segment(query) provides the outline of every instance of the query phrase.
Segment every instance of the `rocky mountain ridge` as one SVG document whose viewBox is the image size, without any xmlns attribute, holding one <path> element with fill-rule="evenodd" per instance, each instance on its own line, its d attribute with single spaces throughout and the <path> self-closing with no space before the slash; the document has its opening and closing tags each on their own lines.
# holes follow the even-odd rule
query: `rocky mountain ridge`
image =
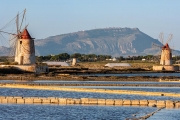
<svg viewBox="0 0 180 120">
<path fill-rule="evenodd" d="M 74 53 L 89 54 L 105 54 L 115 56 L 140 55 L 155 54 L 156 54 L 159 49 L 157 48 L 152 48 L 152 43 L 159 44 L 157 45 L 162 45 L 158 40 L 154 39 L 140 31 L 138 28 L 106 28 L 102 29 L 97 29 L 82 31 L 54 36 L 49 37 L 45 39 L 37 40 L 35 42 L 36 48 L 36 52 L 40 54 L 41 55 L 53 54 L 57 54 L 65 52 L 70 54 Z"/>
<path fill-rule="evenodd" d="M 156 55 L 160 53 L 160 48 L 154 47 L 152 45 L 153 43 L 162 46 L 161 42 L 156 39 L 153 38 L 142 32 L 137 28 L 103 28 L 101 29 L 96 29 L 81 31 L 70 33 L 53 36 L 43 39 L 39 39 L 35 40 L 35 43 L 36 55 L 43 55 L 41 56 L 52 54 L 68 53 L 69 54 L 77 53 L 86 54 L 94 54 L 111 55 L 115 57 L 124 56 L 129 56 L 150 55 Z M 1 57 L 2 55 L 6 55 L 9 53 L 7 52 L 9 48 L 4 47 L 0 47 L 1 52 L 0 53 Z M 180 51 L 175 50 L 173 54 L 179 55 Z"/>
</svg>

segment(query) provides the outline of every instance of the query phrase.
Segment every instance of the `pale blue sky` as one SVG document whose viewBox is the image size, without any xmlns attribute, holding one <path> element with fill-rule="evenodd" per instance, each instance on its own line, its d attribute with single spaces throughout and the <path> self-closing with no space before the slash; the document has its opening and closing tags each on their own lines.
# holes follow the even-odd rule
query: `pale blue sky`
<svg viewBox="0 0 180 120">
<path fill-rule="evenodd" d="M 94 29 L 95 28 L 118 27 L 122 27 L 139 28 L 143 32 L 152 37 L 159 40 L 159 33 L 163 31 L 165 35 L 165 39 L 171 33 L 173 34 L 173 38 L 170 44 L 176 49 L 180 50 L 179 43 L 180 45 L 180 0 L 0 0 L 0 16 L 1 20 L 0 25 L 0 29 L 8 22 L 19 12 L 23 11 L 26 7 L 27 11 L 26 16 L 26 24 L 29 23 L 28 29 L 32 36 L 36 38 L 36 39 L 40 39 L 65 33 L 75 32 L 77 31 Z"/>
</svg>

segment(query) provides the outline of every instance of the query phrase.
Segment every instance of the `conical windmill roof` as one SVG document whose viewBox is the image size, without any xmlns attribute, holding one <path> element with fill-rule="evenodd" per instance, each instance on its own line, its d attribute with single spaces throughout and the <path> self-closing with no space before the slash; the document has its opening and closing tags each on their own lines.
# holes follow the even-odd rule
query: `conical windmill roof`
<svg viewBox="0 0 180 120">
<path fill-rule="evenodd" d="M 166 49 L 166 50 L 170 50 L 170 48 L 167 42 L 162 48 L 163 50 Z"/>
<path fill-rule="evenodd" d="M 21 33 L 21 39 L 32 39 L 32 38 L 29 33 L 27 29 L 23 29 L 25 30 Z"/>
</svg>

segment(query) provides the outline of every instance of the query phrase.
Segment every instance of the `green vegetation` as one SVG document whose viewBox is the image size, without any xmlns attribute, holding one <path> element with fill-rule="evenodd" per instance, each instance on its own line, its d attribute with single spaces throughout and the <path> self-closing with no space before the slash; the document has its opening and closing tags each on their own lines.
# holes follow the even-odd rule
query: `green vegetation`
<svg viewBox="0 0 180 120">
<path fill-rule="evenodd" d="M 135 65 L 139 63 L 148 65 L 149 63 L 150 67 L 152 64 L 159 64 L 160 56 L 147 55 L 145 56 L 126 56 L 128 57 L 121 56 L 113 58 L 111 55 L 104 55 L 88 54 L 84 54 L 76 53 L 72 54 L 64 53 L 59 53 L 61 54 L 54 55 L 40 56 L 36 56 L 36 60 L 39 64 L 44 61 L 66 61 L 71 62 L 72 57 L 73 58 L 78 58 L 76 59 L 82 63 L 92 64 L 91 63 L 95 65 L 96 64 L 103 64 L 103 65 L 110 62 L 127 62 L 133 65 Z M 1 56 L 0 59 L 0 64 L 7 65 L 17 65 L 17 62 L 12 62 L 14 61 L 14 57 Z M 174 62 L 180 60 L 180 56 L 177 56 L 173 57 L 173 64 Z"/>
<path fill-rule="evenodd" d="M 37 62 L 48 61 L 66 61 L 70 59 L 71 58 L 76 58 L 80 61 L 83 62 L 85 62 L 90 61 L 88 62 L 102 61 L 107 59 L 111 59 L 112 57 L 109 55 L 103 55 L 89 54 L 85 54 L 75 53 L 70 55 L 67 53 L 60 53 L 62 54 L 54 55 L 40 56 L 36 57 Z"/>
<path fill-rule="evenodd" d="M 67 61 L 71 59 L 72 58 L 77 58 L 79 61 L 84 62 L 93 62 L 106 61 L 110 60 L 108 61 L 113 61 L 113 57 L 110 55 L 104 55 L 88 54 L 84 54 L 76 53 L 69 55 L 71 54 L 65 53 L 61 53 L 57 55 L 38 56 L 36 58 L 37 62 L 50 61 Z M 121 56 L 117 57 L 114 58 L 116 62 L 120 62 L 127 61 L 130 63 L 137 62 L 148 62 L 159 63 L 160 57 L 160 56 L 147 55 L 145 56 L 129 56 L 125 57 Z M 177 57 L 173 57 L 173 61 L 179 60 L 180 58 L 180 56 L 175 56 Z"/>
</svg>

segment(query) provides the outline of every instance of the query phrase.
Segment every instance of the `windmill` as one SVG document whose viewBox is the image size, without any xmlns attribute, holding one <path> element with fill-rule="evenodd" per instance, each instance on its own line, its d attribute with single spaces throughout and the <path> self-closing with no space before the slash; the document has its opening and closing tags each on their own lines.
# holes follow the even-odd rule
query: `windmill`
<svg viewBox="0 0 180 120">
<path fill-rule="evenodd" d="M 9 40 L 10 42 L 10 47 L 11 49 L 10 54 L 11 56 L 15 56 L 15 62 L 16 62 L 21 65 L 26 65 L 35 64 L 35 55 L 34 40 L 32 39 L 35 39 L 31 37 L 27 29 L 27 27 L 28 25 L 25 26 L 24 29 L 20 29 L 22 28 L 22 24 L 25 17 L 26 9 L 23 12 L 22 19 L 20 23 L 19 22 L 19 12 L 15 18 L 16 20 L 16 33 L 11 33 L 3 31 L 0 31 L 0 32 L 9 34 L 11 35 L 11 39 Z"/>
<path fill-rule="evenodd" d="M 24 11 L 19 14 L 19 13 L 8 23 L 3 27 L 0 29 L 0 33 L 3 37 L 2 33 L 9 35 L 10 37 L 8 41 L 9 43 L 8 42 L 8 47 L 10 47 L 9 56 L 14 56 L 15 54 L 15 50 L 16 42 L 20 35 L 20 33 L 25 16 L 26 10 L 26 8 Z M 10 26 L 14 25 L 15 25 L 16 29 L 15 27 L 16 30 L 14 30 L 14 26 L 13 26 L 13 30 L 10 31 L 12 32 L 6 32 L 8 31 L 3 29 L 9 28 L 8 29 L 9 31 Z M 22 19 L 20 25 L 19 22 L 19 18 L 22 14 Z"/>
<path fill-rule="evenodd" d="M 153 46 L 158 47 L 161 49 L 161 53 L 160 62 L 161 65 L 172 65 L 172 51 L 169 46 L 168 42 L 173 38 L 173 34 L 170 34 L 168 38 L 169 39 L 167 39 L 165 44 L 163 44 L 164 40 L 164 36 L 162 32 L 161 32 L 159 36 L 160 40 L 161 40 L 162 46 L 160 46 L 156 44 L 153 43 Z"/>
</svg>

